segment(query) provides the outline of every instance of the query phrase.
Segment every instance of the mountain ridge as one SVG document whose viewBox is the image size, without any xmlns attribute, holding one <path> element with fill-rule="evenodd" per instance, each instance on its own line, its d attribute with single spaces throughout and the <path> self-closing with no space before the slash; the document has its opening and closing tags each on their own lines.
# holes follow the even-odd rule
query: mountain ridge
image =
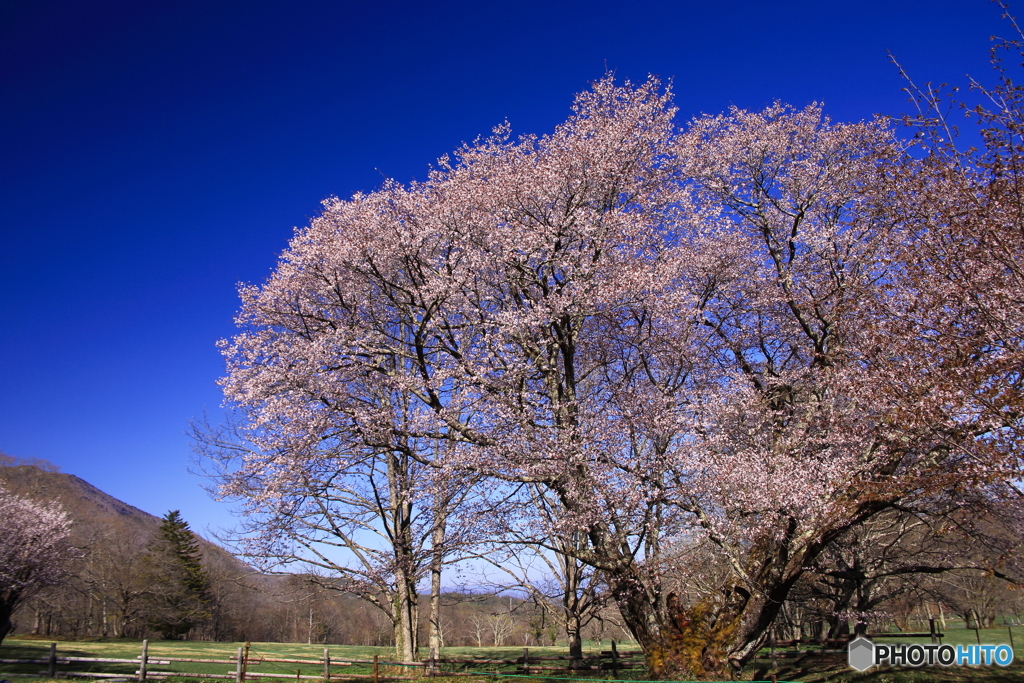
<svg viewBox="0 0 1024 683">
<path fill-rule="evenodd" d="M 59 502 L 72 518 L 72 540 L 77 544 L 86 543 L 98 533 L 115 528 L 143 537 L 152 537 L 157 535 L 162 519 L 109 495 L 77 475 L 61 472 L 45 461 L 18 461 L 8 456 L 0 461 L 0 485 L 13 494 L 41 502 Z M 211 554 L 241 570 L 252 572 L 251 568 L 219 545 L 194 532 L 204 555 Z"/>
</svg>

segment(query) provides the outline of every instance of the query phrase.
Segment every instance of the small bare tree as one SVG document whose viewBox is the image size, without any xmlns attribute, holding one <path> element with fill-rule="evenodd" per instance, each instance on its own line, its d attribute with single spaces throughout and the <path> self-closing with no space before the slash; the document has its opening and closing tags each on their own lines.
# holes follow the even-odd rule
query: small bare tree
<svg viewBox="0 0 1024 683">
<path fill-rule="evenodd" d="M 483 647 L 484 640 L 490 627 L 488 619 L 481 615 L 473 615 L 470 620 L 471 625 L 470 634 L 476 643 L 476 647 Z"/>
<path fill-rule="evenodd" d="M 514 620 L 509 612 L 500 612 L 489 615 L 489 623 L 492 634 L 495 647 L 501 647 L 512 634 L 515 626 Z"/>
</svg>

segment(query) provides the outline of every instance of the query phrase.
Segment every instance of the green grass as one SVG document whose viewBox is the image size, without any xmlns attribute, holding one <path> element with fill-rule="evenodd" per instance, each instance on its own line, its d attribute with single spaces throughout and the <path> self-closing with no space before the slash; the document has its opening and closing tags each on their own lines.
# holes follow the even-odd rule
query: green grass
<svg viewBox="0 0 1024 683">
<path fill-rule="evenodd" d="M 916 669 L 875 668 L 861 674 L 847 668 L 845 654 L 811 656 L 798 660 L 781 661 L 776 673 L 778 681 L 800 681 L 806 683 L 924 683 L 932 680 L 941 683 L 1008 683 L 1024 681 L 1024 627 L 1014 627 L 1015 663 L 1009 667 L 923 667 Z M 317 660 L 327 646 L 333 660 L 372 659 L 375 654 L 383 661 L 395 660 L 394 648 L 272 643 L 251 643 L 249 670 L 253 672 L 312 675 L 321 676 L 322 664 L 257 663 L 259 656 Z M 50 642 L 57 642 L 57 656 L 99 657 L 133 659 L 141 653 L 141 641 L 114 639 L 71 640 L 9 637 L 0 646 L 0 659 L 46 659 Z M 213 659 L 234 659 L 241 643 L 218 643 L 167 641 L 149 641 L 150 659 L 158 659 L 162 656 Z M 485 659 L 513 659 L 522 656 L 523 647 L 484 648 L 454 647 L 443 649 L 443 656 Z M 150 670 L 182 672 L 179 680 L 188 679 L 188 673 L 226 673 L 234 669 L 234 664 L 176 663 L 170 666 L 151 663 Z M 75 663 L 58 667 L 58 671 L 87 671 L 119 673 L 132 678 L 137 667 L 133 664 Z M 17 683 L 19 674 L 37 675 L 46 669 L 46 664 L 17 665 L 0 663 L 0 679 L 8 678 Z M 949 628 L 942 642 L 954 645 L 976 643 L 974 629 Z M 1005 627 L 980 631 L 982 644 L 1007 643 L 1009 638 Z M 563 674 L 554 674 L 549 678 L 494 678 L 495 683 L 555 683 Z M 771 672 L 766 661 L 759 660 L 757 668 L 751 667 L 745 672 L 747 679 L 770 680 Z M 331 668 L 334 674 L 369 674 L 373 668 L 368 665 Z M 530 654 L 536 656 L 564 655 L 565 647 L 529 647 Z M 467 669 L 513 673 L 514 666 L 478 665 Z M 645 679 L 643 669 L 621 671 L 618 679 Z M 398 667 L 381 666 L 381 675 L 415 673 Z M 467 683 L 468 679 L 442 676 L 434 679 L 435 683 Z M 612 679 L 611 672 L 592 672 L 587 678 Z M 924 639 L 879 639 L 879 642 L 928 642 Z M 586 653 L 609 648 L 608 643 L 597 647 L 589 642 Z M 264 683 L 286 683 L 287 679 L 252 679 Z M 634 649 L 621 644 L 620 650 Z"/>
<path fill-rule="evenodd" d="M 944 668 L 938 666 L 902 669 L 895 669 L 887 667 L 875 668 L 863 673 L 859 673 L 848 668 L 845 661 L 829 666 L 806 665 L 799 670 L 791 670 L 779 669 L 778 681 L 798 681 L 803 683 L 1019 683 L 1024 680 L 1024 664 L 1017 661 L 1009 667 L 954 667 Z"/>
<path fill-rule="evenodd" d="M 376 655 L 383 661 L 396 661 L 394 647 L 366 647 L 320 644 L 250 643 L 248 671 L 263 673 L 322 675 L 322 665 L 272 662 L 261 662 L 260 658 L 319 659 L 327 647 L 333 662 L 347 659 L 370 660 Z M 133 659 L 141 654 L 141 640 L 104 639 L 64 640 L 57 638 L 25 638 L 16 636 L 5 639 L 0 648 L 0 659 L 44 659 L 49 655 L 49 642 L 57 642 L 57 657 L 95 657 Z M 151 640 L 149 644 L 149 660 L 159 660 L 161 656 L 208 659 L 236 659 L 238 649 L 245 643 L 216 643 Z M 514 659 L 523 655 L 523 647 L 455 647 L 443 649 L 442 656 L 481 659 Z M 181 672 L 185 678 L 188 673 L 224 674 L 234 670 L 234 664 L 172 662 L 169 666 L 151 662 L 148 670 Z M 58 665 L 58 671 L 110 672 L 132 675 L 137 668 L 134 664 L 78 662 Z M 37 674 L 46 669 L 46 664 L 0 664 L 0 677 L 5 674 Z M 372 664 L 355 664 L 342 667 L 332 667 L 332 673 L 338 675 L 350 674 L 365 675 L 372 673 Z M 457 667 L 462 671 L 476 670 L 514 672 L 515 665 L 467 665 Z M 561 647 L 529 647 L 532 656 L 565 655 L 565 649 Z M 419 668 L 384 666 L 381 674 L 414 674 Z M 591 645 L 584 652 L 597 652 L 602 646 Z"/>
<path fill-rule="evenodd" d="M 779 680 L 798 681 L 810 683 L 924 683 L 933 681 L 941 683 L 978 683 L 990 681 L 994 683 L 1021 683 L 1024 679 L 1024 626 L 1013 626 L 1012 630 L 1015 654 L 1014 663 L 1008 667 L 991 666 L 969 667 L 955 666 L 951 667 L 931 666 L 897 668 L 887 667 L 875 667 L 861 674 L 847 667 L 846 654 L 813 656 L 798 660 L 781 661 L 776 673 Z M 979 637 L 981 644 L 1009 644 L 1010 639 L 1008 627 L 978 630 L 977 638 L 974 630 L 963 628 L 962 621 L 959 626 L 949 622 L 941 643 L 955 646 L 977 644 Z M 930 643 L 930 638 L 893 638 L 875 637 L 874 642 L 899 644 Z M 761 681 L 771 676 L 764 660 L 758 660 L 759 667 L 750 669 L 751 674 L 757 673 Z"/>
<path fill-rule="evenodd" d="M 49 642 L 57 642 L 57 657 L 93 657 L 133 659 L 141 655 L 141 641 L 117 639 L 64 640 L 57 638 L 39 639 L 7 638 L 0 647 L 0 659 L 44 659 L 49 655 Z M 174 662 L 169 665 L 156 663 L 162 657 L 236 660 L 238 647 L 244 647 L 245 643 L 219 643 L 149 640 L 149 670 L 187 673 L 225 674 L 234 670 L 235 664 Z M 299 669 L 302 675 L 322 675 L 322 665 L 315 663 L 303 664 L 268 662 L 258 662 L 262 658 L 319 659 L 322 655 L 325 645 L 315 645 L 276 643 L 251 643 L 248 670 L 261 673 L 295 674 Z M 394 659 L 394 649 L 387 647 L 376 648 L 327 645 L 333 660 L 346 659 L 372 659 L 374 655 L 389 661 Z M 122 673 L 132 676 L 137 667 L 133 664 L 77 662 L 58 665 L 58 671 L 72 670 L 76 671 Z M 0 664 L 0 673 L 35 674 L 46 669 L 46 665 L 33 664 L 29 665 Z M 373 670 L 371 665 L 355 665 L 343 667 L 332 667 L 332 673 L 368 674 Z"/>
<path fill-rule="evenodd" d="M 1001 626 L 993 629 L 980 629 L 977 636 L 982 644 L 1009 644 L 1010 638 L 1009 633 L 1011 629 L 1015 650 L 1024 655 L 1024 626 L 1007 627 Z M 968 629 L 950 624 L 942 639 L 942 644 L 959 645 L 970 645 L 978 643 L 974 629 Z M 929 643 L 930 641 L 927 637 L 921 638 L 903 638 L 893 639 L 880 637 L 875 639 L 877 642 L 890 643 Z"/>
</svg>

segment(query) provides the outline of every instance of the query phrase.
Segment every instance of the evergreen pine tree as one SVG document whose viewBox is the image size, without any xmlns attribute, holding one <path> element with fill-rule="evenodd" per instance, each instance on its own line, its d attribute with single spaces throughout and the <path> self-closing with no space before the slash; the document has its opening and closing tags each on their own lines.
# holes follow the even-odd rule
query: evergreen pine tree
<svg viewBox="0 0 1024 683">
<path fill-rule="evenodd" d="M 192 629 L 210 618 L 209 605 L 211 600 L 209 575 L 202 564 L 202 557 L 197 540 L 178 510 L 168 511 L 150 547 L 146 560 L 154 588 L 150 597 L 148 624 L 165 639 L 181 639 Z"/>
</svg>

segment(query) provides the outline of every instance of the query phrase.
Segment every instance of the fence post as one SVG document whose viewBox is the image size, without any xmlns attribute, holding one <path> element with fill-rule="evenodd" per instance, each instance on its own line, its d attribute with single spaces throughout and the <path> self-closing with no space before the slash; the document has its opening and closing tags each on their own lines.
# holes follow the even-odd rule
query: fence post
<svg viewBox="0 0 1024 683">
<path fill-rule="evenodd" d="M 933 618 L 929 618 L 930 640 L 931 644 L 936 644 L 937 642 L 935 619 Z"/>
<path fill-rule="evenodd" d="M 55 678 L 56 670 L 56 643 L 51 643 L 50 648 L 48 663 L 48 677 L 52 679 Z"/>
<path fill-rule="evenodd" d="M 1008 626 L 1009 639 L 1010 643 L 1011 651 L 1014 647 L 1012 631 L 1012 626 Z"/>
<path fill-rule="evenodd" d="M 618 655 L 617 650 L 616 641 L 613 639 L 611 642 L 612 664 L 613 675 L 617 678 L 619 669 Z"/>
<path fill-rule="evenodd" d="M 248 658 L 249 651 L 251 646 L 251 642 L 247 641 L 244 647 L 244 652 L 242 658 L 241 677 L 240 675 L 239 683 L 245 683 Z"/>
<path fill-rule="evenodd" d="M 378 655 L 374 653 L 373 662 L 373 683 L 379 683 L 379 674 Z"/>
<path fill-rule="evenodd" d="M 976 635 L 976 639 L 978 644 L 980 645 L 980 633 L 978 627 L 974 628 Z"/>
<path fill-rule="evenodd" d="M 324 668 L 323 666 L 324 676 L 323 674 L 324 683 L 329 683 L 330 673 L 329 669 L 330 665 L 329 649 L 325 647 L 323 654 Z"/>
<path fill-rule="evenodd" d="M 523 673 L 528 675 L 529 671 L 529 655 L 528 648 L 524 648 L 523 663 Z"/>
<path fill-rule="evenodd" d="M 138 676 L 139 683 L 146 681 L 148 660 L 148 639 L 144 639 L 142 645 L 142 653 L 140 659 L 140 666 Z"/>
<path fill-rule="evenodd" d="M 236 683 L 241 683 L 242 679 L 243 661 L 243 647 L 239 646 L 237 652 L 235 679 Z"/>
</svg>

